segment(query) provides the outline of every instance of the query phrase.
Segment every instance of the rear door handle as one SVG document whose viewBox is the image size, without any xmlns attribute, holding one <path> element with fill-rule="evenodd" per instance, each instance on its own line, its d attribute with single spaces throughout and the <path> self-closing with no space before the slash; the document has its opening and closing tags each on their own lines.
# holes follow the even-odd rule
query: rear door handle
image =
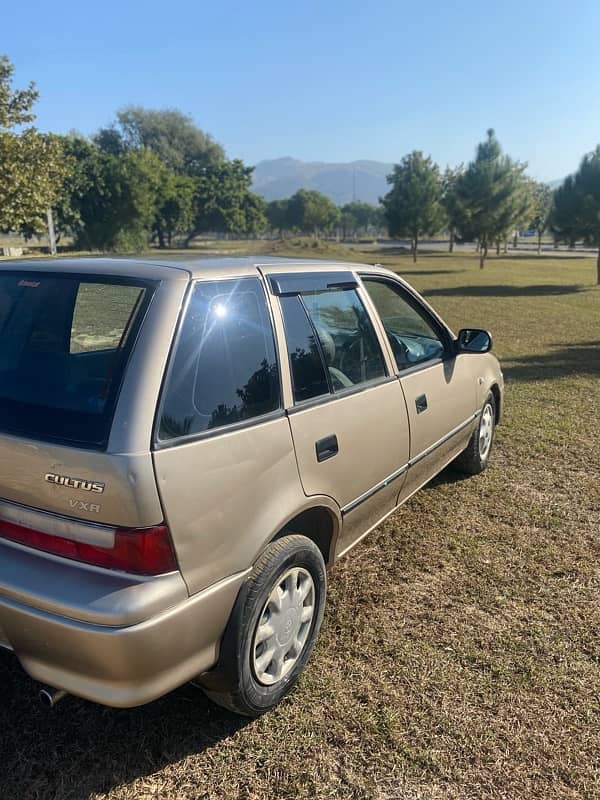
<svg viewBox="0 0 600 800">
<path fill-rule="evenodd" d="M 425 394 L 421 394 L 423 395 L 417 397 L 415 401 L 416 408 L 417 414 L 419 414 L 427 410 L 428 406 L 427 398 Z"/>
<path fill-rule="evenodd" d="M 333 434 L 316 441 L 315 446 L 317 461 L 321 462 L 333 457 L 337 454 L 339 450 L 337 436 Z"/>
</svg>

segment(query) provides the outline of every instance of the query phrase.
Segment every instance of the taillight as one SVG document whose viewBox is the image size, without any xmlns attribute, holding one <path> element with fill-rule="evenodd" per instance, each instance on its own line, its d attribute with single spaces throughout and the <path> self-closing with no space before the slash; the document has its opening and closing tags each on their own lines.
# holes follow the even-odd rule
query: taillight
<svg viewBox="0 0 600 800">
<path fill-rule="evenodd" d="M 115 528 L 112 546 L 103 547 L 37 530 L 0 519 L 0 537 L 50 553 L 92 565 L 146 575 L 154 575 L 175 570 L 177 566 L 168 528 L 163 525 L 140 529 Z"/>
</svg>

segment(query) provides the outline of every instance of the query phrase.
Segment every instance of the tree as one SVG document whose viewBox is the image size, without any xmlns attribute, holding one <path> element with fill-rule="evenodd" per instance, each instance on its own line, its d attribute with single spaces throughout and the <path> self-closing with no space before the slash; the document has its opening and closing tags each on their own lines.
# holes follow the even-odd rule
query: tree
<svg viewBox="0 0 600 800">
<path fill-rule="evenodd" d="M 8 130 L 20 125 L 24 125 L 34 121 L 35 117 L 32 108 L 40 95 L 32 81 L 25 90 L 13 89 L 12 82 L 14 67 L 6 55 L 0 55 L 0 130 Z"/>
<path fill-rule="evenodd" d="M 600 144 L 595 150 L 584 156 L 578 170 L 574 176 L 569 176 L 555 192 L 552 216 L 552 228 L 558 240 L 566 241 L 574 247 L 575 239 L 582 238 L 587 245 L 598 247 L 597 264 L 597 282 L 600 286 Z"/>
<path fill-rule="evenodd" d="M 390 237 L 410 237 L 413 262 L 417 260 L 418 241 L 422 235 L 433 235 L 443 226 L 443 210 L 441 200 L 442 185 L 438 166 L 429 157 L 425 158 L 421 151 L 414 151 L 402 159 L 401 163 L 394 165 L 393 173 L 387 176 L 387 181 L 392 187 L 382 200 L 385 210 Z"/>
<path fill-rule="evenodd" d="M 277 199 L 266 204 L 266 216 L 269 226 L 272 230 L 277 231 L 280 238 L 281 238 L 284 230 L 288 229 L 289 207 L 289 199 Z"/>
<path fill-rule="evenodd" d="M 187 244 L 197 235 L 204 232 L 217 232 L 239 234 L 254 234 L 261 230 L 266 224 L 264 200 L 251 192 L 253 167 L 247 167 L 241 160 L 223 161 L 205 168 L 196 181 L 192 229 L 187 238 Z"/>
<path fill-rule="evenodd" d="M 171 174 L 155 153 L 148 150 L 132 151 L 119 156 L 102 152 L 95 145 L 80 137 L 73 137 L 68 146 L 76 165 L 73 174 L 67 184 L 71 193 L 68 200 L 59 209 L 60 230 L 70 228 L 78 246 L 88 249 L 127 251 L 141 250 L 148 244 L 151 228 L 155 223 L 165 197 L 164 190 Z"/>
<path fill-rule="evenodd" d="M 574 176 L 570 174 L 553 193 L 553 204 L 550 219 L 550 227 L 556 242 L 565 242 L 571 247 L 575 247 L 576 240 L 580 235 L 581 225 L 580 221 L 581 211 L 581 197 L 576 188 Z"/>
<path fill-rule="evenodd" d="M 464 167 L 461 163 L 458 167 L 454 168 L 447 167 L 442 177 L 442 183 L 441 202 L 446 214 L 449 236 L 449 252 L 452 253 L 454 249 L 456 230 L 460 222 L 462 209 L 461 209 L 459 196 L 457 192 L 457 187 L 458 181 L 464 172 Z"/>
<path fill-rule="evenodd" d="M 147 109 L 140 106 L 128 106 L 117 112 L 117 119 L 109 128 L 100 129 L 93 139 L 103 152 L 114 155 L 118 155 L 131 150 L 149 149 L 156 153 L 163 163 L 174 172 L 181 175 L 200 176 L 203 169 L 225 159 L 223 148 L 206 133 L 196 126 L 191 117 L 175 109 L 159 110 Z"/>
<path fill-rule="evenodd" d="M 44 231 L 47 226 L 47 211 L 58 202 L 63 185 L 71 165 L 65 156 L 60 139 L 51 135 L 40 135 L 33 126 L 16 133 L 13 128 L 26 125 L 34 120 L 33 106 L 38 97 L 38 93 L 33 83 L 21 90 L 12 88 L 13 65 L 6 56 L 0 56 L 0 230 L 18 230 L 30 233 Z"/>
<path fill-rule="evenodd" d="M 498 243 L 507 236 L 510 230 L 523 215 L 526 209 L 526 196 L 523 173 L 526 165 L 515 162 L 503 152 L 493 130 L 489 128 L 486 140 L 478 145 L 475 158 L 457 180 L 456 186 L 457 202 L 457 226 L 462 240 L 472 241 L 477 240 L 480 246 L 480 267 L 483 268 L 490 244 Z"/>
<path fill-rule="evenodd" d="M 341 216 L 342 234 L 345 239 L 348 236 L 357 236 L 366 233 L 370 227 L 374 226 L 377 218 L 377 207 L 365 202 L 354 201 L 341 207 Z"/>
<path fill-rule="evenodd" d="M 541 255 L 541 239 L 549 224 L 552 205 L 553 192 L 547 184 L 539 182 L 531 181 L 532 201 L 531 207 L 532 211 L 532 217 L 530 223 L 530 227 L 536 231 L 538 240 L 537 245 L 537 253 Z"/>
<path fill-rule="evenodd" d="M 165 168 L 158 194 L 158 205 L 154 222 L 152 227 L 161 248 L 171 247 L 174 237 L 188 234 L 193 224 L 194 197 L 196 188 L 196 183 L 194 179 L 188 176 L 176 174 Z"/>
<path fill-rule="evenodd" d="M 340 212 L 337 206 L 325 195 L 315 190 L 300 189 L 288 199 L 288 226 L 306 234 L 317 235 L 322 232 L 331 231 L 340 221 Z"/>
<path fill-rule="evenodd" d="M 41 135 L 31 128 L 18 135 L 2 131 L 0 135 L 0 230 L 15 230 L 29 233 L 43 233 L 47 228 L 47 211 L 58 202 L 70 165 L 63 152 L 60 141 L 52 135 Z"/>
</svg>

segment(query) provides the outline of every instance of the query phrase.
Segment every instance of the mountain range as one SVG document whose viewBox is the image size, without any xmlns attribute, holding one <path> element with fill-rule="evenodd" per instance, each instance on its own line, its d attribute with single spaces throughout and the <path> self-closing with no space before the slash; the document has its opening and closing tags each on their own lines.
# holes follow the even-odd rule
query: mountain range
<svg viewBox="0 0 600 800">
<path fill-rule="evenodd" d="M 392 172 L 393 164 L 368 160 L 361 160 L 345 163 L 307 162 L 289 157 L 283 157 L 270 160 L 263 160 L 256 165 L 253 175 L 253 190 L 269 201 L 289 197 L 301 188 L 317 190 L 330 197 L 338 206 L 356 200 L 375 204 L 388 190 L 386 176 Z M 550 187 L 554 188 L 562 183 L 562 179 L 548 182 Z"/>
<path fill-rule="evenodd" d="M 393 165 L 376 161 L 362 160 L 346 163 L 306 162 L 289 157 L 261 161 L 255 167 L 253 175 L 253 189 L 268 201 L 288 197 L 301 188 L 317 190 L 330 197 L 338 206 L 356 200 L 375 204 L 388 190 L 386 175 L 391 173 Z"/>
</svg>

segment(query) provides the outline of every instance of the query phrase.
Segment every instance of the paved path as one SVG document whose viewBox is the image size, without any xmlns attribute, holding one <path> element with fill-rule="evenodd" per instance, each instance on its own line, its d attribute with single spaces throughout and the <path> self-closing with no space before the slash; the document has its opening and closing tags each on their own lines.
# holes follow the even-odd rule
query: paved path
<svg viewBox="0 0 600 800">
<path fill-rule="evenodd" d="M 579 257 L 597 257 L 597 250 L 580 246 L 575 249 L 571 249 L 561 245 L 556 250 L 552 244 L 542 244 L 542 254 L 546 256 L 570 258 Z M 385 240 L 371 244 L 344 242 L 347 247 L 363 250 L 379 250 L 403 248 L 410 251 L 410 242 L 406 240 Z M 537 254 L 537 243 L 526 243 L 521 240 L 516 250 L 509 244 L 507 255 L 516 257 L 520 256 L 527 257 Z M 448 252 L 448 241 L 425 240 L 419 243 L 419 251 L 424 254 L 429 251 Z M 472 243 L 462 244 L 456 243 L 453 252 L 475 252 L 475 247 Z M 490 248 L 487 255 L 495 255 L 495 248 Z"/>
</svg>

